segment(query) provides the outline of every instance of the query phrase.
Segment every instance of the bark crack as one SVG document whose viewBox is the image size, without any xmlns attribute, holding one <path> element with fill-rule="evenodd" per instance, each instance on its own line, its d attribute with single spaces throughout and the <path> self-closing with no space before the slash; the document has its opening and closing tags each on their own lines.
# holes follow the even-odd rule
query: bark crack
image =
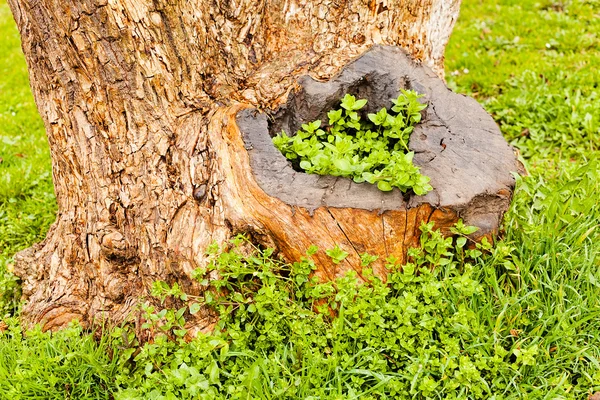
<svg viewBox="0 0 600 400">
<path fill-rule="evenodd" d="M 355 252 L 359 260 L 361 259 L 360 253 L 359 252 L 356 248 L 353 243 L 348 236 L 335 217 L 327 207 L 325 208 L 336 224 L 341 233 L 343 234 L 347 241 L 348 241 Z M 363 277 L 362 273 L 362 270 L 360 270 L 360 263 L 358 267 L 354 267 L 352 263 L 348 261 L 348 263 L 352 268 L 358 274 L 361 279 L 365 282 L 368 281 Z"/>
<path fill-rule="evenodd" d="M 407 229 L 408 231 L 408 221 L 409 213 L 408 209 L 405 213 L 405 221 L 404 234 L 403 243 L 406 243 L 406 239 L 408 234 Z M 406 263 L 407 261 L 408 254 L 408 250 L 406 246 L 404 244 L 403 246 L 403 262 Z"/>
<path fill-rule="evenodd" d="M 432 210 L 429 214 L 426 220 L 427 222 L 425 223 L 429 223 L 431 220 L 431 218 L 435 212 L 436 210 L 437 212 L 437 208 L 433 207 L 432 206 Z M 418 228 L 417 226 L 416 228 Z"/>
<path fill-rule="evenodd" d="M 386 260 L 389 256 L 389 252 L 387 242 L 386 232 L 385 221 L 385 213 L 382 213 L 381 216 L 382 226 L 382 230 L 384 245 L 386 257 Z"/>
</svg>

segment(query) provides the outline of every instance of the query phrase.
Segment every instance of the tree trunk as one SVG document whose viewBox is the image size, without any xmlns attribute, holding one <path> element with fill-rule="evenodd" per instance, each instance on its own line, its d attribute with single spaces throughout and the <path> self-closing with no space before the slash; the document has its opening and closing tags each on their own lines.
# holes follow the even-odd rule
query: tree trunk
<svg viewBox="0 0 600 400">
<path fill-rule="evenodd" d="M 284 0 L 280 1 L 54 0 L 8 0 L 21 33 L 34 96 L 45 125 L 52 154 L 54 179 L 59 213 L 45 240 L 16 256 L 15 272 L 22 279 L 25 304 L 22 315 L 27 323 L 43 323 L 47 329 L 60 328 L 76 317 L 84 324 L 102 320 L 119 321 L 136 316 L 136 305 L 147 297 L 153 280 L 178 281 L 192 294 L 204 290 L 190 279 L 190 272 L 206 263 L 205 249 L 213 242 L 224 243 L 236 233 L 247 233 L 259 244 L 274 247 L 288 260 L 298 259 L 312 242 L 322 249 L 317 255 L 320 276 L 330 278 L 358 266 L 358 252 L 368 251 L 404 257 L 407 247 L 416 242 L 419 221 L 434 220 L 443 228 L 466 215 L 490 232 L 496 229 L 513 191 L 508 171 L 499 170 L 500 182 L 470 190 L 464 199 L 450 198 L 439 189 L 445 168 L 460 168 L 439 155 L 444 143 L 435 143 L 436 150 L 420 150 L 421 164 L 437 159 L 436 195 L 404 202 L 397 192 L 384 198 L 391 204 L 382 208 L 375 203 L 305 204 L 280 198 L 254 165 L 265 155 L 243 141 L 240 130 L 249 135 L 261 120 L 242 108 L 285 112 L 309 97 L 307 86 L 296 83 L 305 73 L 322 82 L 335 76 L 346 64 L 376 44 L 400 46 L 441 76 L 443 72 L 443 52 L 458 12 L 460 0 Z M 351 254 L 341 265 L 332 264 L 323 252 L 337 243 Z M 467 126 L 475 133 L 489 131 L 491 136 L 500 136 L 487 115 Z M 428 127 L 443 132 L 453 110 L 443 106 Z M 206 312 L 193 321 L 195 329 L 209 328 L 212 319 Z M 433 74 L 425 72 L 430 97 L 448 90 L 430 82 Z M 436 133 L 410 146 L 423 146 L 440 136 Z M 373 50 L 396 54 L 398 50 L 383 47 Z M 287 96 L 293 88 L 301 94 Z M 488 210 L 487 201 L 497 202 Z M 476 132 L 478 122 L 485 127 Z"/>
</svg>

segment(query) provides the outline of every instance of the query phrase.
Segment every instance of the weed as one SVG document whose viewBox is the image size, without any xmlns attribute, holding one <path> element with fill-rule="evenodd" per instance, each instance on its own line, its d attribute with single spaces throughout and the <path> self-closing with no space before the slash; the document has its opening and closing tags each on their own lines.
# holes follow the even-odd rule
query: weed
<svg viewBox="0 0 600 400">
<path fill-rule="evenodd" d="M 368 103 L 365 99 L 358 99 L 347 93 L 341 101 L 341 109 L 328 111 L 329 125 L 322 130 L 320 120 L 304 124 L 295 136 L 289 137 L 283 131 L 273 139 L 274 144 L 288 159 L 293 160 L 304 172 L 317 174 L 350 177 L 357 183 L 368 182 L 376 185 L 381 191 L 391 191 L 395 186 L 403 192 L 411 190 L 418 195 L 423 195 L 432 189 L 429 183 L 429 178 L 420 174 L 419 169 L 412 162 L 414 154 L 408 147 L 409 137 L 415 126 L 421 119 L 421 111 L 427 107 L 418 100 L 423 96 L 409 90 L 402 90 L 398 98 L 392 100 L 393 105 L 390 110 L 383 108 L 375 114 L 368 114 L 368 121 L 361 118 L 360 110 Z"/>
<path fill-rule="evenodd" d="M 16 319 L 3 317 L 10 327 L 0 335 L 0 398 L 118 398 L 122 399 L 211 398 L 414 398 L 581 399 L 600 389 L 600 211 L 597 206 L 598 180 L 598 111 L 600 7 L 598 1 L 503 0 L 465 1 L 446 53 L 448 83 L 457 91 L 475 96 L 496 118 L 505 136 L 520 149 L 531 175 L 518 180 L 513 205 L 505 217 L 505 239 L 482 254 L 468 254 L 465 228 L 457 226 L 450 255 L 439 252 L 449 246 L 430 229 L 427 249 L 413 254 L 412 262 L 400 269 L 390 260 L 393 286 L 372 277 L 366 284 L 355 284 L 357 277 L 348 276 L 338 283 L 318 284 L 310 279 L 311 259 L 290 266 L 273 259 L 269 252 L 256 252 L 251 260 L 234 254 L 215 255 L 215 264 L 223 274 L 221 284 L 233 287 L 230 303 L 211 295 L 204 299 L 222 314 L 222 323 L 214 335 L 201 336 L 186 344 L 172 331 L 181 327 L 174 309 L 170 327 L 161 330 L 162 320 L 149 321 L 148 328 L 165 333 L 139 350 L 128 328 L 116 328 L 96 342 L 78 327 L 52 334 L 36 331 L 23 335 Z M 14 253 L 42 239 L 56 211 L 50 176 L 50 160 L 41 122 L 28 89 L 26 67 L 18 48 L 18 36 L 6 4 L 0 3 L 0 73 L 0 145 L 0 315 L 17 313 L 18 283 L 9 271 Z M 177 290 L 160 285 L 155 292 L 158 297 L 177 295 Z M 196 310 L 197 299 L 188 299 L 188 312 Z M 376 255 L 364 255 L 363 263 L 366 268 Z M 432 270 L 415 267 L 440 263 Z"/>
</svg>

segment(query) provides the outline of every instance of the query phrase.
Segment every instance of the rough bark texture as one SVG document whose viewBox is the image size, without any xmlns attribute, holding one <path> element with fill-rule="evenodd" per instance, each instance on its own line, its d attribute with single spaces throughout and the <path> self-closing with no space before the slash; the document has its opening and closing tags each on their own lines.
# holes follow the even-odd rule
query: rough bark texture
<svg viewBox="0 0 600 400">
<path fill-rule="evenodd" d="M 290 220 L 264 219 L 267 211 L 282 202 L 263 193 L 260 198 L 249 198 L 260 191 L 247 167 L 249 160 L 235 122 L 237 111 L 249 106 L 270 111 L 284 104 L 298 77 L 309 72 L 316 80 L 329 79 L 356 56 L 376 44 L 401 46 L 441 75 L 444 49 L 458 12 L 460 0 L 365 1 L 361 0 L 263 1 L 73 0 L 8 0 L 23 38 L 23 49 L 28 62 L 33 93 L 46 126 L 53 160 L 53 170 L 59 213 L 45 241 L 17 255 L 15 271 L 21 277 L 26 304 L 22 315 L 28 323 L 42 322 L 48 329 L 61 327 L 75 317 L 85 324 L 102 319 L 117 321 L 136 315 L 136 305 L 146 296 L 153 280 L 179 281 L 192 294 L 203 290 L 188 278 L 191 271 L 205 262 L 205 247 L 213 241 L 223 243 L 237 232 L 250 232 L 257 241 L 276 246 L 292 259 L 297 253 L 298 233 L 273 234 Z M 332 209 L 297 213 L 309 224 L 323 225 L 353 235 L 370 235 L 371 211 Z M 386 234 L 406 232 L 413 216 L 394 217 L 392 210 L 374 220 Z M 443 212 L 426 204 L 412 209 L 416 224 L 421 215 Z M 210 317 L 202 314 L 194 324 L 198 330 L 210 324 Z M 334 237 L 317 244 L 324 248 L 338 240 Z M 323 258 L 323 272 L 329 276 L 328 265 Z"/>
</svg>

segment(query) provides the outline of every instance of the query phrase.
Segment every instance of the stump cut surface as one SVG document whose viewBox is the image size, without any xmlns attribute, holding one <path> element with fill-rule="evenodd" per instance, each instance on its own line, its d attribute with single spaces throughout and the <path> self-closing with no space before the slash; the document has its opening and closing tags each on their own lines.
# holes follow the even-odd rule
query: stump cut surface
<svg viewBox="0 0 600 400">
<path fill-rule="evenodd" d="M 496 233 L 509 206 L 515 184 L 512 173 L 523 170 L 513 148 L 507 144 L 493 118 L 473 99 L 453 92 L 428 68 L 414 61 L 402 49 L 392 46 L 376 46 L 346 66 L 337 76 L 326 82 L 319 82 L 308 76 L 300 77 L 297 87 L 283 107 L 269 114 L 253 109 L 244 109 L 237 114 L 236 123 L 243 137 L 254 179 L 267 196 L 278 199 L 293 212 L 309 215 L 316 231 L 323 227 L 316 212 L 327 211 L 344 234 L 344 241 L 358 253 L 378 251 L 404 259 L 408 247 L 415 245 L 419 234 L 418 228 L 421 222 L 435 221 L 437 227 L 446 230 L 461 217 L 465 223 L 480 228 L 473 238 Z M 374 185 L 366 183 L 358 184 L 347 178 L 309 174 L 294 170 L 291 164 L 272 144 L 272 137 L 283 129 L 287 134 L 294 134 L 302 124 L 318 119 L 327 120 L 326 112 L 339 106 L 340 100 L 347 92 L 368 100 L 366 112 L 376 112 L 383 107 L 390 108 L 390 100 L 400 95 L 400 89 L 411 89 L 425 95 L 422 100 L 428 103 L 421 122 L 416 126 L 410 140 L 409 147 L 415 154 L 414 161 L 424 175 L 430 177 L 433 190 L 424 196 L 404 195 L 397 189 L 384 193 Z"/>
</svg>

